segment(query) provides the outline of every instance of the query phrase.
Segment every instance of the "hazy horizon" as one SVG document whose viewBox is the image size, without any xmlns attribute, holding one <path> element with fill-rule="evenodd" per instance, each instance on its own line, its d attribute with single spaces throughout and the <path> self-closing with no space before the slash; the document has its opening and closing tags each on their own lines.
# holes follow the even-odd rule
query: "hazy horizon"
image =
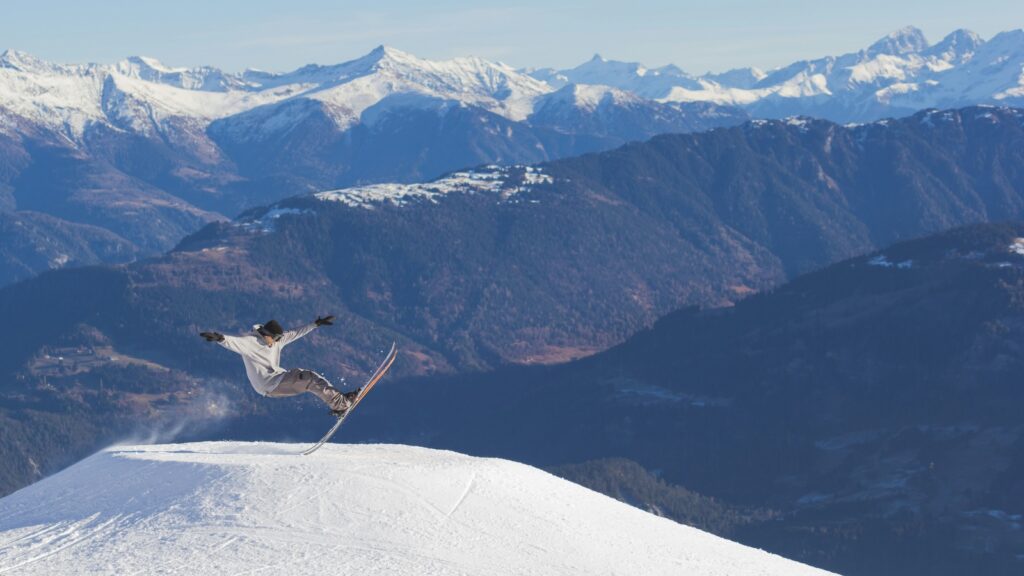
<svg viewBox="0 0 1024 576">
<path fill-rule="evenodd" d="M 970 14 L 957 14 L 950 1 L 893 3 L 867 0 L 857 6 L 836 2 L 820 2 L 812 12 L 801 1 L 783 0 L 766 7 L 751 0 L 726 0 L 710 6 L 693 3 L 641 0 L 628 4 L 571 1 L 552 6 L 534 0 L 486 6 L 460 1 L 440 1 L 428 7 L 407 1 L 369 8 L 363 3 L 311 1 L 281 7 L 266 0 L 220 2 L 215 5 L 186 0 L 165 7 L 117 0 L 95 4 L 58 0 L 47 5 L 17 0 L 7 6 L 7 17 L 0 24 L 1 47 L 24 51 L 49 61 L 64 63 L 111 63 L 132 55 L 152 57 L 171 67 L 214 66 L 234 73 L 251 67 L 281 73 L 312 63 L 329 64 L 354 59 L 382 44 L 432 60 L 471 55 L 504 62 L 517 68 L 572 68 L 598 53 L 607 59 L 640 62 L 651 67 L 674 64 L 691 73 L 720 72 L 739 67 L 777 68 L 795 61 L 856 51 L 905 26 L 919 27 L 933 44 L 960 27 L 972 30 L 986 39 L 1024 23 L 1024 3 L 995 0 L 974 1 Z"/>
</svg>

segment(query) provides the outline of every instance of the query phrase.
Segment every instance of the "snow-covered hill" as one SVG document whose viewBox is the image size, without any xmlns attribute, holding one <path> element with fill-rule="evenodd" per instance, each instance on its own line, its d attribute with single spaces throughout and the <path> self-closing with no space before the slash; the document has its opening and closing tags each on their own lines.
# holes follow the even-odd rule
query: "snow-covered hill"
<svg viewBox="0 0 1024 576">
<path fill-rule="evenodd" d="M 481 574 L 763 575 L 807 576 L 823 572 L 659 518 L 530 467 L 516 463 L 412 447 L 379 445 L 329 445 L 312 457 L 296 456 L 294 445 L 251 443 L 201 443 L 196 444 L 120 447 L 101 452 L 56 475 L 0 500 L 0 574 L 240 574 L 264 570 L 276 574 L 387 574 L 392 575 Z"/>
</svg>

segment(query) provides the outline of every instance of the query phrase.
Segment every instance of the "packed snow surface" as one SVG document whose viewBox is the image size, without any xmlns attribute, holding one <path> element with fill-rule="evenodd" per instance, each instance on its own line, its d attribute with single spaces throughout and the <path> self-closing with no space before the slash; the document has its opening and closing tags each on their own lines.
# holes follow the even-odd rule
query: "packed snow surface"
<svg viewBox="0 0 1024 576">
<path fill-rule="evenodd" d="M 284 444 L 218 442 L 174 445 L 125 446 L 108 449 L 0 501 L 0 574 L 215 574 L 381 574 L 398 575 L 593 574 L 721 576 L 825 574 L 821 571 L 654 516 L 526 465 L 421 448 L 391 445 L 328 445 L 309 458 L 295 455 L 301 447 Z"/>
</svg>

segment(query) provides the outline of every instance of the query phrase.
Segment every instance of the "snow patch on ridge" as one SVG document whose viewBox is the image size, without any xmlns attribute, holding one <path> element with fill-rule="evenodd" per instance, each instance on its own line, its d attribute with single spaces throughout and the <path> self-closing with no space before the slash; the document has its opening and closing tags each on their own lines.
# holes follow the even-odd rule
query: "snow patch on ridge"
<svg viewBox="0 0 1024 576">
<path fill-rule="evenodd" d="M 313 211 L 308 209 L 286 208 L 275 205 L 259 216 L 252 219 L 239 222 L 235 225 L 248 230 L 256 230 L 264 232 L 273 232 L 276 228 L 276 223 L 279 218 L 283 216 L 293 216 L 307 214 L 313 214 Z"/>
<path fill-rule="evenodd" d="M 812 120 L 813 119 L 803 116 L 795 116 L 784 119 L 784 121 L 787 125 L 792 126 L 798 128 L 802 132 L 807 132 L 809 128 L 808 127 Z"/>
<path fill-rule="evenodd" d="M 892 262 L 884 255 L 879 255 L 872 258 L 867 262 L 869 266 L 888 268 L 908 269 L 913 267 L 913 260 L 906 260 L 896 263 Z"/>
<path fill-rule="evenodd" d="M 554 179 L 539 167 L 518 165 L 505 167 L 492 165 L 477 169 L 455 172 L 432 182 L 407 184 L 399 183 L 385 183 L 321 192 L 314 195 L 318 200 L 338 202 L 354 207 L 369 208 L 385 203 L 402 206 L 416 200 L 424 200 L 436 204 L 441 197 L 454 193 L 471 194 L 490 194 L 498 196 L 500 200 L 506 201 L 520 193 L 532 191 L 536 186 L 554 183 Z"/>
</svg>

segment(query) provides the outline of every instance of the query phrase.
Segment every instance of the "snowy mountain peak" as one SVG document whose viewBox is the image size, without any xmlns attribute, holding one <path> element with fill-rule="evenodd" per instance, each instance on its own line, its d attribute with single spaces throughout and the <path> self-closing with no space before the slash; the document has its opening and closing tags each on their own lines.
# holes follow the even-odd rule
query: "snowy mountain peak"
<svg viewBox="0 0 1024 576">
<path fill-rule="evenodd" d="M 234 88 L 241 87 L 242 83 L 238 77 L 227 74 L 218 69 L 206 66 L 193 68 L 179 67 L 170 67 L 154 58 L 143 56 L 133 56 L 114 64 L 113 70 L 124 76 L 141 80 L 178 87 L 188 90 L 209 91 L 221 92 Z"/>
<path fill-rule="evenodd" d="M 557 102 L 588 111 L 593 111 L 603 104 L 621 105 L 642 102 L 641 98 L 629 92 L 605 85 L 570 84 L 545 97 L 548 103 L 553 103 Z"/>
<path fill-rule="evenodd" d="M 751 67 L 745 68 L 734 69 L 718 74 L 706 74 L 704 78 L 727 87 L 748 89 L 753 87 L 768 75 L 761 69 Z"/>
<path fill-rule="evenodd" d="M 385 58 L 399 60 L 418 60 L 415 56 L 410 53 L 403 51 L 391 46 L 385 45 L 380 45 L 373 51 Z"/>
<path fill-rule="evenodd" d="M 384 44 L 380 44 L 370 51 L 366 56 L 367 57 L 378 59 L 386 56 L 386 55 L 390 48 Z"/>
<path fill-rule="evenodd" d="M 549 85 L 505 65 L 474 57 L 464 57 L 441 61 L 426 60 L 387 46 L 380 46 L 360 59 L 325 69 L 315 78 L 321 85 L 310 92 L 309 97 L 329 105 L 339 126 L 351 125 L 368 110 L 374 119 L 395 105 L 443 110 L 451 103 L 480 107 L 515 121 L 525 119 L 533 109 L 533 101 L 540 95 L 553 91 Z"/>
<path fill-rule="evenodd" d="M 560 72 L 559 76 L 565 79 L 567 83 L 601 86 L 610 86 L 621 90 L 625 90 L 648 99 L 665 97 L 674 87 L 696 88 L 700 87 L 695 79 L 675 66 L 668 66 L 652 69 L 636 62 L 627 62 L 611 60 L 596 55 L 591 60 L 571 69 Z"/>
<path fill-rule="evenodd" d="M 946 36 L 938 45 L 948 45 L 963 48 L 974 49 L 985 42 L 977 33 L 967 29 L 957 29 Z"/>
<path fill-rule="evenodd" d="M 187 71 L 189 69 L 183 67 L 175 68 L 168 67 L 158 60 L 154 58 L 145 56 L 133 56 L 126 59 L 125 62 L 145 70 L 167 74 L 170 73 L 178 73 Z"/>
<path fill-rule="evenodd" d="M 967 61 L 985 41 L 977 34 L 967 29 L 958 29 L 948 35 L 942 40 L 927 50 L 924 54 L 952 63 L 959 64 Z"/>
<path fill-rule="evenodd" d="M 187 573 L 193 576 L 235 574 L 271 567 L 273 574 L 389 574 L 398 576 L 488 574 L 622 574 L 714 576 L 811 576 L 824 572 L 687 527 L 629 506 L 526 465 L 415 447 L 376 445 L 328 445 L 309 458 L 297 455 L 301 445 L 218 442 L 174 445 L 116 447 L 100 453 L 3 499 L 0 511 L 0 570 L 28 574 L 71 574 Z"/>
<path fill-rule="evenodd" d="M 358 60 L 369 64 L 400 63 L 412 65 L 417 65 L 420 61 L 418 58 L 411 54 L 386 45 L 378 45 L 377 47 Z"/>
<path fill-rule="evenodd" d="M 587 62 L 573 69 L 577 76 L 581 74 L 590 74 L 593 79 L 597 79 L 601 76 L 611 74 L 624 74 L 638 76 L 642 76 L 645 69 L 644 65 L 634 62 L 626 62 L 610 60 L 603 57 L 596 53 L 593 58 Z M 609 84 L 606 82 L 584 82 L 582 83 L 601 84 Z"/>
<path fill-rule="evenodd" d="M 0 68 L 6 68 L 23 72 L 37 72 L 48 71 L 55 66 L 40 59 L 29 53 L 12 49 L 6 49 L 0 56 Z"/>
<path fill-rule="evenodd" d="M 557 88 L 570 84 L 609 85 L 658 102 L 703 102 L 740 107 L 756 117 L 777 118 L 806 114 L 841 122 L 863 122 L 928 108 L 955 108 L 980 104 L 1024 106 L 1024 31 L 1002 32 L 986 42 L 973 32 L 961 29 L 948 35 L 938 44 L 931 46 L 920 29 L 909 26 L 884 36 L 866 49 L 851 53 L 795 62 L 766 72 L 748 68 L 694 77 L 672 66 L 648 69 L 639 64 L 612 61 L 599 56 L 572 69 L 539 71 L 531 74 Z"/>
<path fill-rule="evenodd" d="M 1024 29 L 1015 29 L 1013 30 L 1005 31 L 998 34 L 991 38 L 986 44 L 987 46 L 998 47 L 998 49 L 1009 53 L 1014 53 L 1018 55 L 1024 54 Z"/>
<path fill-rule="evenodd" d="M 309 65 L 284 74 L 251 70 L 233 75 L 211 67 L 174 67 L 141 55 L 113 64 L 64 65 L 48 63 L 29 54 L 9 49 L 0 56 L 0 106 L 5 112 L 64 135 L 76 142 L 96 123 L 155 136 L 169 124 L 187 124 L 201 133 L 214 121 L 231 120 L 220 128 L 234 137 L 263 139 L 285 134 L 311 117 L 330 119 L 340 131 L 358 124 L 375 125 L 398 109 L 444 113 L 455 108 L 474 107 L 516 122 L 527 120 L 543 106 L 557 102 L 592 109 L 595 103 L 633 103 L 632 97 L 658 103 L 698 102 L 741 107 L 754 116 L 771 117 L 811 114 L 841 122 L 866 121 L 927 108 L 950 108 L 976 104 L 1024 105 L 1024 30 L 1005 32 L 986 42 L 969 30 L 957 30 L 931 48 L 920 30 L 910 26 L 887 35 L 867 49 L 848 54 L 798 62 L 768 72 L 747 68 L 695 77 L 671 65 L 651 69 L 639 63 L 610 60 L 598 54 L 573 69 L 518 71 L 506 65 L 474 57 L 428 60 L 383 44 L 357 59 L 333 65 Z M 558 95 L 553 94 L 569 85 L 580 86 Z M 617 93 L 594 87 L 613 87 Z"/>
<path fill-rule="evenodd" d="M 283 74 L 249 70 L 237 76 L 211 67 L 170 67 L 151 57 L 133 56 L 112 65 L 53 65 L 12 49 L 0 56 L 0 107 L 79 142 L 91 125 L 104 124 L 149 135 L 160 133 L 166 122 L 177 117 L 202 130 L 214 120 L 241 116 L 231 129 L 235 133 L 262 135 L 284 131 L 321 110 L 342 130 L 362 121 L 365 111 L 370 122 L 381 118 L 393 108 L 415 108 L 443 111 L 454 105 L 479 107 L 518 122 L 532 113 L 534 99 L 553 90 L 549 85 L 504 65 L 477 58 L 460 58 L 444 61 L 426 60 L 388 46 L 379 46 L 362 57 L 336 65 L 311 65 Z"/>
<path fill-rule="evenodd" d="M 868 48 L 867 53 L 874 54 L 901 55 L 911 53 L 918 53 L 928 48 L 929 44 L 921 30 L 913 26 L 908 26 L 889 34 L 877 41 Z"/>
<path fill-rule="evenodd" d="M 438 75 L 451 77 L 471 70 L 484 69 L 500 70 L 519 75 L 520 73 L 500 63 L 493 62 L 476 57 L 460 57 L 442 61 L 424 59 L 387 45 L 379 45 L 367 54 L 355 60 L 328 68 L 342 68 L 350 70 L 361 70 L 365 73 L 390 72 L 403 75 L 407 78 L 414 79 L 419 75 Z"/>
</svg>

